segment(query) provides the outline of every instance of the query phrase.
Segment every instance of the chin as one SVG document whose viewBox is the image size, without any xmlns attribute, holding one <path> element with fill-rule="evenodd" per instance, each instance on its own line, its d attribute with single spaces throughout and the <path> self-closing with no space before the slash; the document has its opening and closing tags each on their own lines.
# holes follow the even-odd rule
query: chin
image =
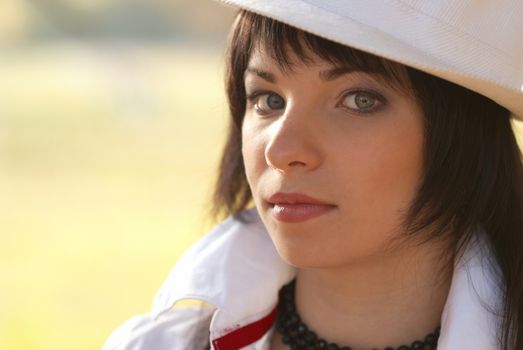
<svg viewBox="0 0 523 350">
<path fill-rule="evenodd" d="M 275 242 L 274 243 L 278 253 L 282 259 L 290 265 L 297 268 L 332 268 L 349 263 L 346 254 L 333 254 L 333 250 L 323 250 L 316 244 L 309 245 L 284 242 Z"/>
</svg>

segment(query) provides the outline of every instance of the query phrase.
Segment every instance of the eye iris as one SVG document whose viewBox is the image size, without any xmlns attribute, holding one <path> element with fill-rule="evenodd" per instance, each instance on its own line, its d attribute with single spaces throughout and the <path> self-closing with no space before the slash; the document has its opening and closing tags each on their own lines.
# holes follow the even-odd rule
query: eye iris
<svg viewBox="0 0 523 350">
<path fill-rule="evenodd" d="M 354 101 L 357 107 L 361 109 L 368 109 L 373 107 L 375 103 L 375 99 L 372 95 L 365 93 L 359 93 L 355 96 Z"/>
<path fill-rule="evenodd" d="M 267 100 L 267 105 L 272 109 L 280 109 L 284 107 L 284 105 L 283 98 L 282 100 L 279 96 L 272 94 L 273 95 L 268 95 Z"/>
</svg>

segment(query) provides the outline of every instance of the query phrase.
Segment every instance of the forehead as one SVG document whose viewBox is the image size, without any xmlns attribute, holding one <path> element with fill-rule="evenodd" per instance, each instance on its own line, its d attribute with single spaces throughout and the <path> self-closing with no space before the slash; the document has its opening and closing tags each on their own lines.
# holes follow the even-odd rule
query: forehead
<svg viewBox="0 0 523 350">
<path fill-rule="evenodd" d="M 288 37 L 276 36 L 274 41 L 269 40 L 274 35 L 251 34 L 251 42 L 255 44 L 250 47 L 247 53 L 248 57 L 248 63 L 246 68 L 269 68 L 289 76 L 297 70 L 319 70 L 326 73 L 325 78 L 333 78 L 345 73 L 352 72 L 366 73 L 385 84 L 399 90 L 409 91 L 410 81 L 405 66 L 356 49 L 327 40 L 304 32 L 297 31 Z M 244 76 L 248 73 L 246 69 Z"/>
<path fill-rule="evenodd" d="M 244 77 L 246 80 L 250 77 L 258 77 L 270 83 L 277 83 L 278 76 L 282 75 L 288 78 L 292 77 L 294 78 L 298 75 L 307 75 L 307 77 L 313 77 L 318 79 L 322 82 L 330 82 L 343 75 L 356 72 L 351 67 L 343 66 L 335 66 L 334 64 L 318 58 L 306 63 L 297 60 L 290 69 L 283 70 L 274 59 L 261 53 L 258 53 L 252 56 L 245 71 Z"/>
<path fill-rule="evenodd" d="M 244 80 L 258 77 L 271 83 L 276 83 L 278 80 L 277 76 L 281 75 L 287 78 L 291 77 L 294 79 L 297 73 L 299 76 L 304 74 L 325 83 L 332 81 L 346 74 L 356 73 L 361 77 L 369 78 L 399 91 L 408 92 L 407 85 L 403 84 L 382 72 L 369 69 L 349 60 L 344 61 L 339 61 L 331 60 L 321 57 L 310 49 L 304 49 L 301 55 L 299 54 L 288 45 L 283 55 L 278 56 L 275 52 L 258 43 L 251 51 L 248 63 L 243 76 Z"/>
</svg>

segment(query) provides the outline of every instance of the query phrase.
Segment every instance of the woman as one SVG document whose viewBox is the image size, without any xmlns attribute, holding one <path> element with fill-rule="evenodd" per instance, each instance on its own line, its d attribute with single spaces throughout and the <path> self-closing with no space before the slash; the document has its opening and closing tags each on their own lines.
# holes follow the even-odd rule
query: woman
<svg viewBox="0 0 523 350">
<path fill-rule="evenodd" d="M 510 117 L 523 117 L 523 51 L 521 15 L 523 8 L 517 1 L 447 4 L 424 1 L 374 3 L 369 1 L 322 2 L 310 0 L 250 1 L 226 1 L 241 8 L 229 40 L 226 83 L 232 121 L 221 165 L 215 200 L 217 213 L 233 215 L 186 252 L 158 293 L 152 313 L 129 320 L 108 340 L 105 349 L 341 349 L 523 349 L 523 177 L 520 154 L 510 123 Z M 198 305 L 181 301 L 200 300 Z"/>
</svg>

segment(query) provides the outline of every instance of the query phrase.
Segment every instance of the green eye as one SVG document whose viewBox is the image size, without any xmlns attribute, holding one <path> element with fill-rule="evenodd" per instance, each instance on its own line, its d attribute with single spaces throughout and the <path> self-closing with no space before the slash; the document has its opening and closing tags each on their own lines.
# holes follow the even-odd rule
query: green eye
<svg viewBox="0 0 523 350">
<path fill-rule="evenodd" d="M 373 110 L 379 106 L 380 102 L 379 98 L 373 93 L 362 91 L 357 92 L 353 92 L 346 95 L 343 100 L 343 104 L 347 107 L 354 110 L 364 112 Z"/>
<path fill-rule="evenodd" d="M 255 108 L 258 112 L 263 113 L 268 113 L 272 111 L 281 109 L 285 107 L 285 102 L 282 97 L 276 94 L 269 93 L 259 95 L 257 99 L 255 104 Z"/>
</svg>

